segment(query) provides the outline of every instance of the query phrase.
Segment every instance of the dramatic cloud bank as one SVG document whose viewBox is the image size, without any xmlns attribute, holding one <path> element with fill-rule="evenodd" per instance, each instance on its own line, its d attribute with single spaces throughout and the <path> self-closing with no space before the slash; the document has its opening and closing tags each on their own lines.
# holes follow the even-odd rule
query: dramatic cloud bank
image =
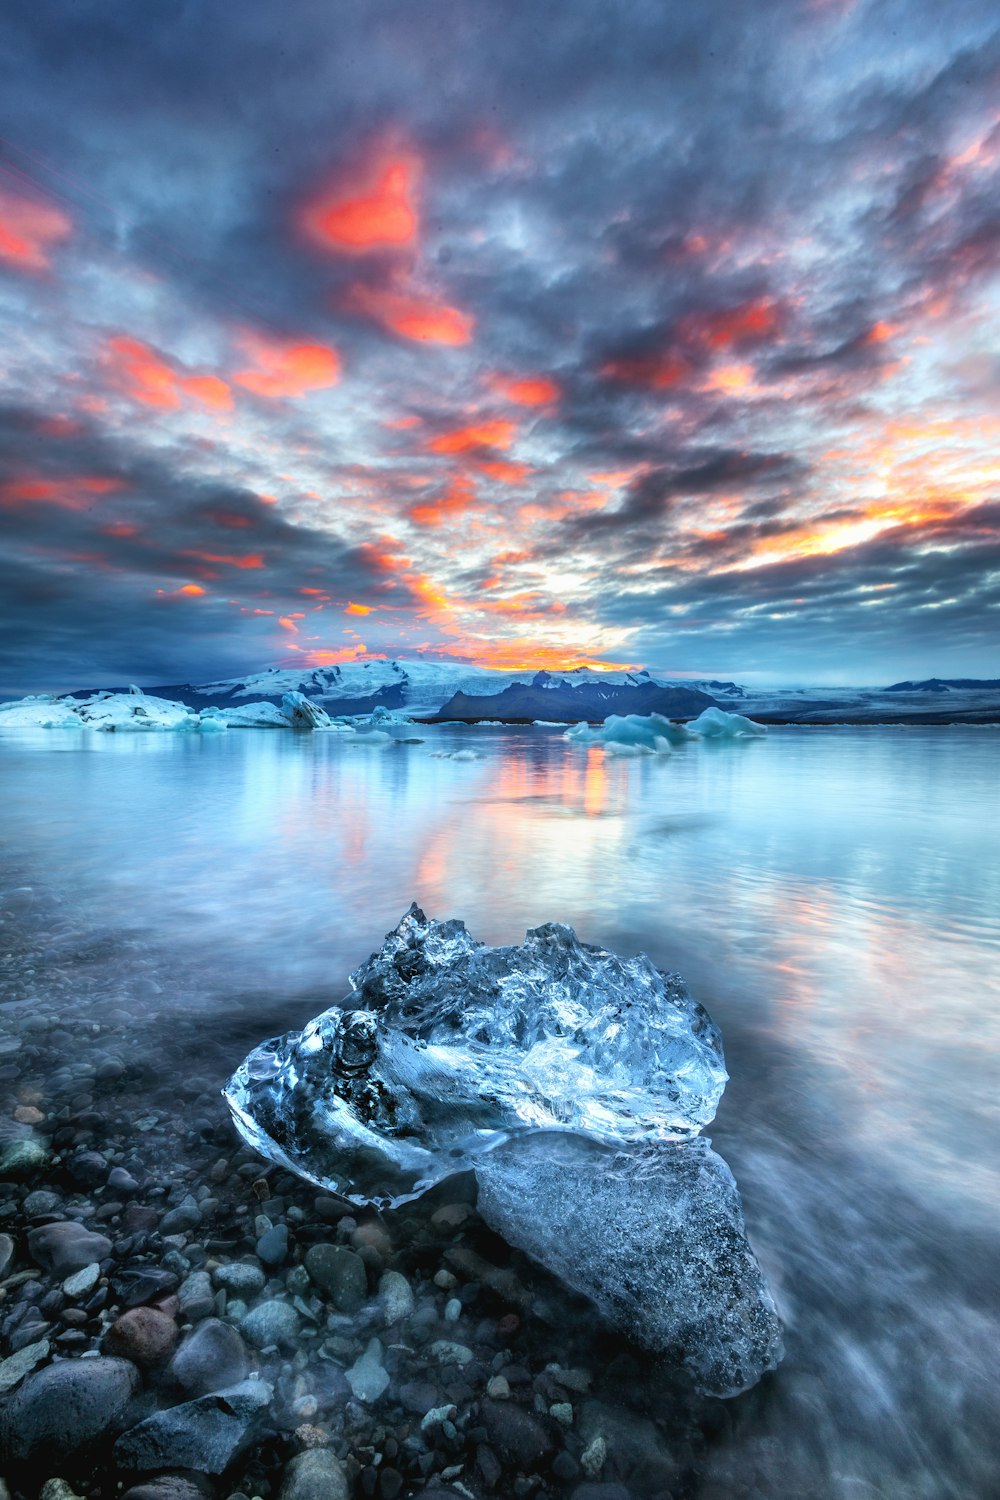
<svg viewBox="0 0 1000 1500">
<path fill-rule="evenodd" d="M 1000 570 L 1000 23 L 988 0 L 756 0 L 751 6 L 593 0 L 553 7 L 461 0 L 107 5 L 96 0 L 41 0 L 0 13 L 0 582 L 0 690 L 220 676 L 271 661 L 325 664 L 366 652 L 460 656 L 499 666 L 640 663 L 665 672 L 838 680 L 950 673 L 995 676 Z"/>
</svg>

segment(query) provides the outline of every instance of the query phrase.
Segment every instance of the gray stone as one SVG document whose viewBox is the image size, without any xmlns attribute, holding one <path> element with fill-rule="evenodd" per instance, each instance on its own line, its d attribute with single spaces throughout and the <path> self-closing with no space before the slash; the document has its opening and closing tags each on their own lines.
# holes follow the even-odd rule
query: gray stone
<svg viewBox="0 0 1000 1500">
<path fill-rule="evenodd" d="M 108 1179 L 108 1186 L 117 1192 L 123 1192 L 128 1193 L 138 1191 L 139 1183 L 127 1169 L 120 1167 L 115 1167 L 110 1173 Z"/>
<path fill-rule="evenodd" d="M 177 1384 L 190 1396 L 201 1395 L 240 1383 L 247 1378 L 249 1364 L 246 1348 L 237 1330 L 216 1318 L 207 1318 L 181 1344 L 171 1363 L 169 1372 Z"/>
<path fill-rule="evenodd" d="M 45 1338 L 27 1345 L 0 1363 L 0 1397 L 11 1390 L 44 1359 L 48 1356 L 50 1347 L 48 1339 Z"/>
<path fill-rule="evenodd" d="M 202 1213 L 194 1199 L 189 1196 L 177 1207 L 167 1212 L 162 1219 L 159 1226 L 160 1234 L 167 1236 L 191 1231 L 201 1223 Z"/>
<path fill-rule="evenodd" d="M 40 1141 L 31 1137 L 18 1138 L 5 1142 L 0 1150 L 0 1178 L 16 1178 L 26 1176 L 48 1162 L 49 1154 L 47 1147 Z"/>
<path fill-rule="evenodd" d="M 371 1339 L 361 1357 L 345 1373 L 355 1399 L 367 1403 L 372 1403 L 378 1400 L 390 1384 L 390 1378 L 382 1363 L 382 1345 L 378 1339 Z"/>
<path fill-rule="evenodd" d="M 28 1249 L 33 1260 L 55 1277 L 61 1279 L 109 1257 L 112 1249 L 111 1241 L 104 1236 L 90 1231 L 76 1221 L 61 1221 L 32 1229 L 28 1235 Z"/>
<path fill-rule="evenodd" d="M 214 1295 L 211 1278 L 206 1271 L 196 1270 L 186 1277 L 179 1288 L 178 1293 L 182 1316 L 192 1323 L 209 1316 L 213 1312 L 214 1302 Z"/>
<path fill-rule="evenodd" d="M 290 1304 L 273 1299 L 258 1304 L 241 1321 L 241 1332 L 255 1348 L 262 1349 L 273 1345 L 290 1346 L 296 1342 L 300 1329 L 300 1317 Z"/>
<path fill-rule="evenodd" d="M 329 1448 L 314 1448 L 300 1453 L 285 1466 L 278 1500 L 348 1500 L 349 1490 L 346 1474 L 340 1462 Z"/>
<path fill-rule="evenodd" d="M 355 1252 L 345 1247 L 321 1243 L 310 1247 L 305 1257 L 305 1265 L 314 1282 L 325 1292 L 337 1310 L 347 1315 L 359 1311 L 367 1296 L 367 1276 L 363 1260 Z"/>
<path fill-rule="evenodd" d="M 24 1213 L 28 1218 L 32 1218 L 55 1212 L 59 1206 L 60 1202 L 59 1195 L 53 1191 L 42 1189 L 36 1189 L 27 1195 L 23 1204 Z"/>
<path fill-rule="evenodd" d="M 200 1477 L 177 1474 L 165 1474 L 152 1477 L 126 1491 L 120 1500 L 209 1500 L 213 1492 L 207 1481 Z"/>
<path fill-rule="evenodd" d="M 73 1455 L 97 1439 L 121 1429 L 129 1406 L 139 1386 L 139 1373 L 133 1364 L 119 1358 L 72 1359 L 46 1366 L 27 1377 L 9 1399 L 0 1416 L 0 1452 L 9 1462 L 24 1463 L 43 1459 L 47 1467 Z"/>
<path fill-rule="evenodd" d="M 552 1454 L 554 1445 L 546 1429 L 535 1416 L 510 1402 L 485 1399 L 480 1402 L 480 1419 L 487 1432 L 490 1444 L 505 1458 L 528 1474 Z"/>
<path fill-rule="evenodd" d="M 216 1286 L 244 1295 L 252 1295 L 262 1290 L 265 1284 L 266 1278 L 260 1266 L 245 1262 L 232 1262 L 215 1267 L 213 1274 L 213 1280 Z"/>
<path fill-rule="evenodd" d="M 169 1468 L 182 1468 L 210 1474 L 221 1473 L 251 1441 L 253 1424 L 270 1402 L 272 1390 L 264 1381 L 248 1380 L 236 1385 L 155 1413 L 126 1432 L 115 1444 L 114 1458 L 119 1467 L 129 1471 Z"/>
<path fill-rule="evenodd" d="M 81 1500 L 74 1489 L 66 1480 L 59 1478 L 52 1478 L 45 1481 L 39 1492 L 39 1500 Z"/>
<path fill-rule="evenodd" d="M 377 1297 L 382 1309 L 386 1324 L 390 1326 L 403 1320 L 412 1314 L 414 1307 L 414 1298 L 412 1290 L 407 1280 L 401 1273 L 394 1271 L 386 1271 L 379 1281 Z"/>
<path fill-rule="evenodd" d="M 16 1247 L 14 1239 L 10 1234 L 0 1234 L 0 1280 L 6 1275 L 13 1261 Z"/>
<path fill-rule="evenodd" d="M 68 1297 L 75 1298 L 83 1297 L 92 1291 L 96 1286 L 100 1276 L 100 1266 L 92 1261 L 89 1265 L 67 1277 L 63 1283 L 63 1291 Z"/>
<path fill-rule="evenodd" d="M 288 1229 L 283 1223 L 268 1228 L 256 1242 L 256 1254 L 263 1264 L 273 1270 L 283 1264 L 288 1254 Z"/>
</svg>

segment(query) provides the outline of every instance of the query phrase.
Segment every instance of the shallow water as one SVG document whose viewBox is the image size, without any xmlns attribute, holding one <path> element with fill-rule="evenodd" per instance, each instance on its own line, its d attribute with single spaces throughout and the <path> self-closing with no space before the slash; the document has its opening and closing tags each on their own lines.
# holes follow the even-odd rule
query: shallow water
<svg viewBox="0 0 1000 1500">
<path fill-rule="evenodd" d="M 252 731 L 204 738 L 25 732 L 0 736 L 1 961 L 10 1003 L 30 1004 L 56 967 L 94 1020 L 105 1006 L 141 1003 L 149 1042 L 163 1069 L 224 1075 L 258 1039 L 304 1021 L 346 990 L 346 975 L 416 898 L 432 916 L 462 916 L 478 938 L 508 943 L 545 920 L 569 921 L 582 937 L 677 968 L 722 1027 L 732 1077 L 711 1135 L 739 1178 L 753 1240 L 787 1320 L 788 1357 L 776 1377 L 724 1409 L 699 1488 L 704 1496 L 980 1497 L 995 1493 L 994 1441 L 1000 1352 L 997 1206 L 1000 1201 L 1000 793 L 995 729 L 774 729 L 765 741 L 690 745 L 663 759 L 617 760 L 566 744 L 556 730 L 429 730 L 426 744 L 375 748 L 332 736 Z M 171 1013 L 201 1013 L 206 1046 L 197 1058 L 175 1055 Z M 478 760 L 436 759 L 433 750 L 472 749 Z"/>
</svg>

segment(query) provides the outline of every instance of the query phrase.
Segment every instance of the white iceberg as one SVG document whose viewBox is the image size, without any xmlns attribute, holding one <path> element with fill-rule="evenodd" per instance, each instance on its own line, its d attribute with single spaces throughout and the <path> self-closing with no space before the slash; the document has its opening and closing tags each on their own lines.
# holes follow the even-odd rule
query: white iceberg
<svg viewBox="0 0 1000 1500">
<path fill-rule="evenodd" d="M 12 704 L 0 705 L 0 728 L 60 728 L 81 727 L 105 732 L 140 733 L 169 731 L 198 732 L 203 728 L 200 714 L 182 703 L 144 694 L 137 689 L 124 693 L 99 692 L 83 698 L 68 697 L 28 698 Z M 219 728 L 219 724 L 211 724 L 209 733 Z"/>
<path fill-rule="evenodd" d="M 220 721 L 223 727 L 236 728 L 266 728 L 287 729 L 291 727 L 291 719 L 273 703 L 262 701 L 223 708 L 213 706 L 202 710 L 200 714 L 203 730 L 209 720 Z"/>
<path fill-rule="evenodd" d="M 70 705 L 73 700 L 61 700 L 51 695 L 32 695 L 24 699 L 0 704 L 0 729 L 42 728 L 47 729 L 83 729 L 83 721 Z"/>
<path fill-rule="evenodd" d="M 717 707 L 709 707 L 687 726 L 692 733 L 705 739 L 728 739 L 748 737 L 764 737 L 767 733 L 767 727 L 739 714 L 728 712 Z"/>
<path fill-rule="evenodd" d="M 601 745 L 611 755 L 669 754 L 672 748 L 686 743 L 695 737 L 687 727 L 654 712 L 648 715 L 608 716 L 601 724 L 594 726 L 581 722 L 566 731 L 564 738 L 582 745 Z"/>
</svg>

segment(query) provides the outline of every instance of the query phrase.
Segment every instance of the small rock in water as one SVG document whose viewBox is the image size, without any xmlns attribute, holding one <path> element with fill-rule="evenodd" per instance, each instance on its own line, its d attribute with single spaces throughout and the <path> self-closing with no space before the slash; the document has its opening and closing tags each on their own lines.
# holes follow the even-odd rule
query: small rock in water
<svg viewBox="0 0 1000 1500">
<path fill-rule="evenodd" d="M 101 1262 L 111 1255 L 112 1242 L 102 1235 L 91 1232 L 75 1221 L 60 1221 L 31 1230 L 28 1235 L 28 1249 L 32 1259 L 55 1277 L 62 1278 L 88 1267 L 94 1262 Z"/>
<path fill-rule="evenodd" d="M 63 1290 L 67 1297 L 76 1298 L 84 1296 L 91 1292 L 98 1282 L 100 1275 L 100 1266 L 94 1262 L 65 1279 L 63 1283 Z"/>
<path fill-rule="evenodd" d="M 178 1277 L 174 1272 L 152 1265 L 142 1265 L 123 1269 L 111 1275 L 111 1285 L 126 1309 L 136 1308 L 174 1291 L 178 1284 Z"/>
<path fill-rule="evenodd" d="M 4 1395 L 13 1388 L 40 1363 L 48 1356 L 50 1347 L 48 1339 L 44 1338 L 25 1346 L 20 1350 L 0 1362 L 0 1396 Z"/>
<path fill-rule="evenodd" d="M 182 1315 L 192 1323 L 209 1316 L 214 1309 L 214 1295 L 211 1279 L 207 1272 L 197 1270 L 189 1274 L 178 1289 L 178 1294 Z"/>
<path fill-rule="evenodd" d="M 0 1149 L 0 1178 L 18 1178 L 27 1176 L 47 1163 L 49 1156 L 48 1149 L 43 1142 L 33 1138 L 27 1137 L 19 1139 L 12 1139 L 4 1143 Z"/>
<path fill-rule="evenodd" d="M 47 1465 L 70 1457 L 124 1423 L 126 1411 L 139 1386 L 139 1373 L 133 1364 L 120 1358 L 71 1359 L 47 1366 L 28 1376 L 11 1396 L 0 1414 L 0 1458 L 17 1464 L 44 1460 Z"/>
<path fill-rule="evenodd" d="M 197 1328 L 186 1338 L 175 1354 L 168 1371 L 180 1388 L 190 1395 L 199 1395 L 240 1383 L 247 1377 L 249 1365 L 247 1351 L 237 1330 L 217 1318 L 208 1318 L 198 1324 Z"/>
<path fill-rule="evenodd" d="M 382 1308 L 386 1324 L 390 1326 L 407 1318 L 412 1314 L 414 1307 L 413 1293 L 406 1278 L 398 1272 L 388 1270 L 380 1278 L 377 1295 L 379 1303 Z"/>
<path fill-rule="evenodd" d="M 177 1207 L 167 1212 L 161 1221 L 159 1227 L 161 1234 L 167 1236 L 191 1231 L 201 1223 L 203 1213 L 193 1198 L 188 1197 Z"/>
<path fill-rule="evenodd" d="M 487 1399 L 480 1402 L 480 1417 L 493 1447 L 510 1462 L 514 1463 L 525 1472 L 531 1472 L 552 1453 L 554 1445 L 545 1428 L 535 1416 L 510 1402 L 497 1402 Z"/>
<path fill-rule="evenodd" d="M 107 1329 L 102 1341 L 102 1349 L 104 1353 L 128 1359 L 143 1368 L 154 1367 L 169 1358 L 177 1343 L 178 1331 L 173 1319 L 164 1312 L 152 1307 L 142 1306 L 126 1312 Z"/>
<path fill-rule="evenodd" d="M 286 1225 L 280 1224 L 269 1227 L 256 1242 L 256 1253 L 263 1264 L 271 1269 L 275 1269 L 284 1263 L 288 1253 L 288 1231 Z"/>
<path fill-rule="evenodd" d="M 213 1490 L 201 1476 L 196 1477 L 179 1474 L 165 1474 L 151 1477 L 144 1482 L 134 1486 L 126 1491 L 120 1500 L 211 1500 Z"/>
<path fill-rule="evenodd" d="M 271 1388 L 264 1381 L 248 1380 L 235 1386 L 193 1399 L 176 1407 L 156 1412 L 125 1433 L 115 1444 L 114 1457 L 120 1468 L 134 1471 L 165 1468 L 181 1468 L 209 1474 L 220 1474 L 249 1443 L 254 1422 L 271 1400 Z"/>
<path fill-rule="evenodd" d="M 108 1186 L 117 1192 L 129 1193 L 138 1191 L 140 1185 L 130 1172 L 121 1167 L 115 1167 L 108 1176 Z"/>
<path fill-rule="evenodd" d="M 0 1279 L 5 1277 L 14 1259 L 16 1246 L 12 1236 L 3 1232 L 0 1236 Z"/>
<path fill-rule="evenodd" d="M 262 1349 L 272 1346 L 294 1346 L 301 1328 L 299 1315 L 291 1305 L 272 1298 L 257 1305 L 241 1321 L 241 1332 L 255 1348 Z"/>
<path fill-rule="evenodd" d="M 327 1294 L 337 1310 L 346 1314 L 353 1314 L 359 1310 L 367 1295 L 367 1275 L 363 1261 L 355 1252 L 345 1247 L 321 1243 L 311 1246 L 305 1257 L 305 1265 L 314 1282 Z"/>
<path fill-rule="evenodd" d="M 266 1278 L 260 1266 L 246 1262 L 231 1262 L 216 1267 L 213 1273 L 213 1280 L 216 1286 L 244 1295 L 252 1295 L 262 1290 L 265 1284 Z"/>
<path fill-rule="evenodd" d="M 378 1339 L 371 1339 L 363 1354 L 345 1373 L 355 1399 L 369 1404 L 377 1401 L 387 1388 L 391 1380 L 382 1362 L 382 1345 Z"/>
<path fill-rule="evenodd" d="M 347 1478 L 342 1465 L 329 1448 L 316 1447 L 299 1454 L 286 1465 L 282 1478 L 279 1500 L 349 1500 L 349 1490 Z"/>
</svg>

